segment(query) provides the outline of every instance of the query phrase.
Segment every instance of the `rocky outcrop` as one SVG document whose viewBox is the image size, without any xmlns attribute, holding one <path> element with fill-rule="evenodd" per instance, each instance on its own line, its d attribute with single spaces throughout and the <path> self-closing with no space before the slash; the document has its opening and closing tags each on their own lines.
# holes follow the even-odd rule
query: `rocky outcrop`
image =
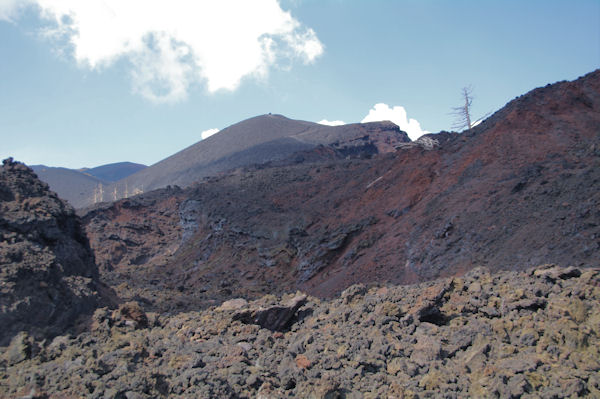
<svg viewBox="0 0 600 399">
<path fill-rule="evenodd" d="M 72 207 L 48 190 L 48 186 L 40 181 L 29 167 L 8 158 L 0 169 L 0 344 L 4 345 L 20 331 L 26 331 L 36 337 L 63 333 L 83 315 L 90 314 L 103 299 L 109 300 L 109 291 L 99 283 L 98 272 L 90 247 Z"/>
<path fill-rule="evenodd" d="M 354 285 L 335 298 L 323 301 L 309 296 L 285 331 L 277 331 L 237 318 L 241 309 L 272 309 L 293 300 L 296 295 L 267 296 L 255 301 L 233 300 L 219 307 L 174 315 L 143 315 L 138 306 L 129 303 L 116 312 L 98 310 L 95 315 L 97 328 L 74 337 L 60 336 L 45 343 L 22 335 L 0 353 L 0 397 L 72 397 L 107 398 L 305 398 L 550 397 L 557 398 L 600 396 L 600 315 L 594 311 L 600 299 L 600 269 L 567 269 L 546 265 L 522 272 L 490 273 L 488 269 L 477 268 L 460 278 L 449 278 L 411 286 L 376 286 Z M 433 318 L 430 310 L 436 308 L 437 316 Z"/>
</svg>

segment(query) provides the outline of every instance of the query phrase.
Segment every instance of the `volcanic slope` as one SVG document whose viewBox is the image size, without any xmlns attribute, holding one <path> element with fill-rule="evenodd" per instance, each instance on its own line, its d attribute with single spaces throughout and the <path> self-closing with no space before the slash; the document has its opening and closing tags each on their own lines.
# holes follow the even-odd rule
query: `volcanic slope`
<svg viewBox="0 0 600 399">
<path fill-rule="evenodd" d="M 346 148 L 349 152 L 354 147 L 372 146 L 375 152 L 393 151 L 395 144 L 411 141 L 405 132 L 401 132 L 397 126 L 390 122 L 377 122 L 339 126 L 327 126 L 309 122 L 289 119 L 281 115 L 269 114 L 248 119 L 233 125 L 151 166 L 120 181 L 107 191 L 123 193 L 127 185 L 129 192 L 145 192 L 170 185 L 187 186 L 207 176 L 242 166 L 284 159 L 296 152 L 313 148 L 319 145 L 331 145 L 342 150 Z"/>
<path fill-rule="evenodd" d="M 121 293 L 140 298 L 151 308 L 192 308 L 235 296 L 255 297 L 262 293 L 301 289 L 318 296 L 329 296 L 357 282 L 380 281 L 410 283 L 463 273 L 478 265 L 492 269 L 520 269 L 544 263 L 583 266 L 598 265 L 600 249 L 600 70 L 572 82 L 561 82 L 536 89 L 512 101 L 476 128 L 461 134 L 444 132 L 399 145 L 398 151 L 365 159 L 342 160 L 277 167 L 244 168 L 210 179 L 184 190 L 164 190 L 97 208 L 85 216 L 86 229 L 102 273 L 110 274 L 121 283 Z M 108 245 L 120 247 L 118 257 L 106 249 Z M 166 236 L 179 237 L 176 246 Z"/>
</svg>

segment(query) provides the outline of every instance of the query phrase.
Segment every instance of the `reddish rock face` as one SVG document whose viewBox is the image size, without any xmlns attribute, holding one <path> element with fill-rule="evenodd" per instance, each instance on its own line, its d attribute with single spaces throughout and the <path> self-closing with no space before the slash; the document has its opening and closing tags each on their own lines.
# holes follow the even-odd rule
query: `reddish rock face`
<svg viewBox="0 0 600 399">
<path fill-rule="evenodd" d="M 126 285 L 139 287 L 128 292 L 155 306 L 176 298 L 174 307 L 204 306 L 227 298 L 298 289 L 320 296 L 330 296 L 355 283 L 381 281 L 408 283 L 464 273 L 476 266 L 486 266 L 493 270 L 524 268 L 544 263 L 583 266 L 596 264 L 600 248 L 600 71 L 595 71 L 573 82 L 563 82 L 537 89 L 516 99 L 475 128 L 462 134 L 441 132 L 412 145 L 395 143 L 396 151 L 366 159 L 341 159 L 338 149 L 323 146 L 304 153 L 303 160 L 240 169 L 208 179 L 184 191 L 161 191 L 135 198 L 136 206 L 125 209 L 123 201 L 86 215 L 87 233 L 104 272 Z M 141 288 L 158 287 L 150 295 Z M 120 256 L 109 246 L 118 244 Z"/>
</svg>

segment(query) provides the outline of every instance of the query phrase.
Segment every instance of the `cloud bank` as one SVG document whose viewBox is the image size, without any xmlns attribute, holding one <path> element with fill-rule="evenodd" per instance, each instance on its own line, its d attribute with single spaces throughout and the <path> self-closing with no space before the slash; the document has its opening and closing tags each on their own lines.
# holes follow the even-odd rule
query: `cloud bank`
<svg viewBox="0 0 600 399">
<path fill-rule="evenodd" d="M 215 134 L 221 130 L 214 128 L 212 129 L 205 130 L 201 132 L 201 139 L 203 140 Z"/>
<path fill-rule="evenodd" d="M 316 123 L 330 126 L 337 126 L 344 125 L 345 123 L 344 121 L 338 120 L 331 121 L 324 119 Z"/>
<path fill-rule="evenodd" d="M 311 63 L 323 52 L 323 46 L 313 29 L 305 27 L 288 12 L 281 9 L 278 0 L 207 0 L 201 1 L 169 0 L 0 0 L 0 19 L 17 22 L 19 13 L 28 7 L 37 9 L 42 19 L 50 22 L 50 27 L 44 31 L 46 35 L 62 43 L 66 42 L 78 64 L 93 69 L 107 68 L 123 58 L 130 62 L 134 90 L 155 103 L 175 102 L 186 99 L 190 85 L 204 83 L 208 91 L 235 90 L 244 78 L 266 78 L 270 68 L 296 61 Z"/>
<path fill-rule="evenodd" d="M 370 110 L 368 114 L 361 122 L 369 122 L 389 120 L 399 126 L 401 130 L 406 132 L 411 140 L 415 140 L 421 136 L 430 132 L 421 129 L 420 123 L 417 120 L 408 118 L 406 111 L 403 106 L 394 106 L 392 109 L 389 105 L 382 103 L 378 103 Z"/>
</svg>

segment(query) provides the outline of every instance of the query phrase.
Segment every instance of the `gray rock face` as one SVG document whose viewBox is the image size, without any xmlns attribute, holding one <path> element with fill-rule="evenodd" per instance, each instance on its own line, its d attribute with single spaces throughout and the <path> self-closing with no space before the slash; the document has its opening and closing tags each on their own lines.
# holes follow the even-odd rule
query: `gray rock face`
<svg viewBox="0 0 600 399">
<path fill-rule="evenodd" d="M 87 241 L 72 207 L 61 200 L 42 183 L 28 167 L 9 158 L 0 169 L 0 344 L 6 344 L 20 331 L 25 330 L 36 336 L 59 334 L 72 325 L 80 315 L 92 312 L 100 300 L 99 290 L 103 289 L 98 280 L 98 271 Z"/>
</svg>

